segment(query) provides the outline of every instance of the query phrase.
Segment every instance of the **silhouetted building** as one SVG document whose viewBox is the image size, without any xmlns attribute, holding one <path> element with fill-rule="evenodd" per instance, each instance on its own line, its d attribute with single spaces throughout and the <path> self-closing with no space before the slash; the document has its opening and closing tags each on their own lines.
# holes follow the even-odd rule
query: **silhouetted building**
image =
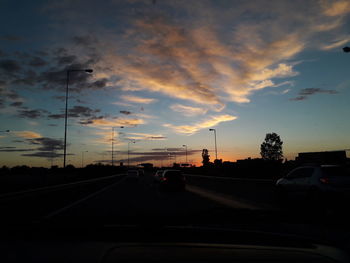
<svg viewBox="0 0 350 263">
<path fill-rule="evenodd" d="M 153 164 L 151 163 L 141 163 L 140 166 L 141 166 L 145 169 L 152 169 L 153 168 Z"/>
<path fill-rule="evenodd" d="M 346 151 L 328 151 L 323 152 L 311 152 L 299 153 L 297 158 L 296 156 L 296 161 L 299 163 L 308 163 L 329 164 L 341 164 L 346 163 L 347 160 L 346 155 Z"/>
</svg>

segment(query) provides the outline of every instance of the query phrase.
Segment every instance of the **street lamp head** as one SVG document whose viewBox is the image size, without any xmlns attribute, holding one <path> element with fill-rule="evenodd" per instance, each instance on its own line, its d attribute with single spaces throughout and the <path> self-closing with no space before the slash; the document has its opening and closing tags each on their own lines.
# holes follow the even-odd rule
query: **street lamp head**
<svg viewBox="0 0 350 263">
<path fill-rule="evenodd" d="M 85 69 L 85 72 L 90 73 L 94 72 L 93 71 L 93 69 Z"/>
<path fill-rule="evenodd" d="M 216 129 L 209 129 L 209 131 L 214 131 Z"/>
<path fill-rule="evenodd" d="M 120 128 L 124 128 L 124 126 L 120 126 Z"/>
<path fill-rule="evenodd" d="M 350 47 L 347 46 L 343 48 L 343 51 L 347 53 L 350 52 Z"/>
</svg>

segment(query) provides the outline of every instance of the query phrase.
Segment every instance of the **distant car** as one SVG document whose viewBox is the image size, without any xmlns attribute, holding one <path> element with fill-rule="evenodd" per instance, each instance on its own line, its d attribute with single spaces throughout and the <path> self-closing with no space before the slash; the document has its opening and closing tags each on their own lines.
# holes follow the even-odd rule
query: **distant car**
<svg viewBox="0 0 350 263">
<path fill-rule="evenodd" d="M 159 183 L 161 179 L 162 173 L 163 175 L 164 170 L 157 170 L 155 174 L 154 175 L 154 182 Z"/>
<path fill-rule="evenodd" d="M 186 186 L 185 178 L 181 171 L 177 170 L 164 170 L 159 177 L 159 186 L 161 190 L 170 190 L 181 191 L 185 190 L 185 184 Z"/>
<path fill-rule="evenodd" d="M 342 166 L 336 165 L 323 165 L 315 166 L 309 165 L 311 166 L 305 166 L 299 167 L 293 170 L 284 177 L 280 179 L 276 182 L 278 193 L 282 196 L 297 194 L 314 199 L 317 199 L 321 197 L 344 197 L 348 198 L 350 194 L 350 175 L 349 170 Z"/>
<path fill-rule="evenodd" d="M 129 170 L 127 173 L 127 177 L 131 179 L 135 179 L 135 180 L 139 179 L 139 172 L 136 170 Z"/>
<path fill-rule="evenodd" d="M 144 170 L 143 169 L 139 169 L 138 172 L 139 172 L 139 176 L 144 176 Z"/>
</svg>

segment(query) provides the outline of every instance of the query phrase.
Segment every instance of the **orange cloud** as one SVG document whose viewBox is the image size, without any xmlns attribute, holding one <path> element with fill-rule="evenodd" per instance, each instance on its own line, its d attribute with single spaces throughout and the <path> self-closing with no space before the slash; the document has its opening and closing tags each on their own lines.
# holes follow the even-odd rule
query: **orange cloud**
<svg viewBox="0 0 350 263">
<path fill-rule="evenodd" d="M 323 1 L 324 10 L 324 14 L 328 16 L 337 16 L 344 15 L 350 12 L 350 2 L 347 0 L 339 0 L 335 1 Z"/>
<path fill-rule="evenodd" d="M 161 134 L 156 134 L 138 133 L 128 133 L 126 137 L 129 139 L 138 140 L 164 140 L 167 138 Z"/>
<path fill-rule="evenodd" d="M 40 138 L 43 136 L 38 133 L 30 131 L 14 131 L 13 133 L 17 136 L 23 138 L 29 139 L 36 138 Z"/>
<path fill-rule="evenodd" d="M 156 99 L 150 98 L 145 98 L 136 96 L 128 95 L 124 95 L 120 97 L 122 98 L 122 99 L 127 101 L 135 103 L 148 104 L 152 103 L 156 101 Z"/>
<path fill-rule="evenodd" d="M 236 119 L 237 117 L 236 116 L 226 115 L 220 115 L 218 116 L 212 116 L 208 118 L 210 119 L 200 122 L 199 122 L 193 125 L 180 125 L 178 126 L 170 124 L 165 124 L 162 126 L 168 127 L 172 129 L 177 133 L 186 134 L 190 135 L 195 133 L 201 129 L 208 128 L 215 126 L 222 122 L 231 121 Z"/>
<path fill-rule="evenodd" d="M 222 111 L 227 102 L 248 103 L 252 94 L 258 90 L 279 86 L 281 79 L 294 77 L 299 73 L 294 70 L 295 63 L 290 61 L 311 44 L 314 49 L 316 43 L 325 43 L 319 39 L 319 35 L 326 36 L 338 33 L 345 20 L 338 17 L 349 11 L 349 1 L 323 1 L 315 2 L 301 1 L 304 7 L 302 11 L 294 1 L 273 2 L 267 1 L 228 6 L 224 9 L 208 2 L 191 5 L 190 10 L 186 4 L 171 1 L 163 5 L 189 13 L 189 20 L 174 20 L 161 7 L 158 14 L 151 13 L 137 20 L 130 21 L 131 27 L 126 30 L 124 35 L 119 38 L 117 44 L 113 41 L 96 50 L 105 50 L 100 66 L 109 67 L 109 75 L 118 75 L 118 85 L 125 91 L 138 91 L 143 90 L 159 93 L 198 104 L 204 104 L 211 110 Z M 129 94 L 124 96 L 125 102 L 146 103 L 155 102 L 139 99 L 132 99 Z M 247 13 L 258 14 L 251 19 L 246 19 Z M 264 13 L 268 19 L 258 15 Z"/>
<path fill-rule="evenodd" d="M 186 116 L 193 116 L 206 114 L 208 110 L 203 108 L 197 107 L 193 107 L 180 104 L 174 104 L 169 107 L 174 111 L 179 112 Z"/>
<path fill-rule="evenodd" d="M 120 126 L 133 127 L 137 125 L 143 124 L 145 123 L 144 120 L 140 119 L 123 119 L 119 118 L 114 120 L 100 119 L 96 119 L 92 120 L 91 126 L 100 127 L 115 127 Z"/>
<path fill-rule="evenodd" d="M 107 130 L 99 131 L 93 133 L 99 137 L 93 140 L 92 139 L 92 143 L 98 144 L 102 144 L 111 145 L 112 139 L 112 130 L 111 129 Z M 120 137 L 119 131 L 116 129 L 115 128 L 114 135 L 114 145 L 122 145 L 124 144 L 119 137 Z"/>
<path fill-rule="evenodd" d="M 341 38 L 336 40 L 329 44 L 325 45 L 324 45 L 320 48 L 323 50 L 328 50 L 341 47 L 348 43 L 349 41 L 350 43 L 350 36 L 345 36 Z"/>
</svg>

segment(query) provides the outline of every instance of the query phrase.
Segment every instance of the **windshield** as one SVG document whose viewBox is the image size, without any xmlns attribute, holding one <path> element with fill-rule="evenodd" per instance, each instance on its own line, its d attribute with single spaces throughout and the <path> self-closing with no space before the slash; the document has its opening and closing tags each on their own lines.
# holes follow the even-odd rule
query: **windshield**
<svg viewBox="0 0 350 263">
<path fill-rule="evenodd" d="M 189 224 L 209 223 L 218 226 L 231 225 L 292 224 L 295 231 L 305 228 L 311 233 L 320 233 L 312 227 L 326 228 L 329 233 L 338 233 L 333 227 L 347 234 L 349 226 L 329 223 L 336 218 L 346 218 L 347 205 L 342 203 L 349 195 L 349 181 L 335 189 L 333 180 L 316 178 L 312 164 L 349 166 L 350 58 L 349 14 L 350 2 L 346 0 L 330 1 L 269 0 L 227 1 L 223 0 L 193 1 L 154 0 L 86 1 L 6 1 L 1 1 L 0 21 L 0 209 L 8 222 L 71 222 L 81 217 L 86 224 L 97 218 L 101 224 L 135 223 L 156 222 L 163 224 L 171 222 L 161 218 L 182 218 L 176 223 Z M 321 168 L 329 176 L 350 175 L 339 168 Z M 279 180 L 295 169 L 307 167 L 289 176 L 294 180 Z M 180 180 L 166 180 L 170 177 L 184 177 Z M 335 197 L 323 200 L 328 194 Z"/>
</svg>

